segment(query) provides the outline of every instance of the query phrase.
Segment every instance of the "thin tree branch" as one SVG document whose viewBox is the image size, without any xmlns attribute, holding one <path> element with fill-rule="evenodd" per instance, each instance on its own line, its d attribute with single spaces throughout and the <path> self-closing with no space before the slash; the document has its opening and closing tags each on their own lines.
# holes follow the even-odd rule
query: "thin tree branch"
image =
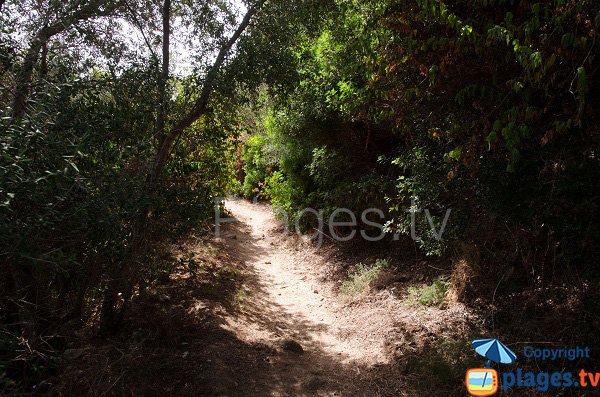
<svg viewBox="0 0 600 397">
<path fill-rule="evenodd" d="M 131 15 L 134 23 L 139 30 L 146 45 L 151 53 L 152 58 L 158 63 L 158 57 L 146 34 L 145 33 L 143 27 L 138 18 L 134 10 L 132 9 L 127 0 L 123 0 L 126 8 Z"/>
<path fill-rule="evenodd" d="M 162 9 L 163 21 L 163 32 L 162 55 L 162 69 L 159 75 L 158 84 L 158 100 L 157 107 L 156 130 L 155 136 L 156 136 L 161 144 L 164 139 L 166 111 L 166 87 L 169 76 L 170 52 L 170 26 L 171 4 L 171 0 L 164 0 L 163 11 Z"/>
</svg>

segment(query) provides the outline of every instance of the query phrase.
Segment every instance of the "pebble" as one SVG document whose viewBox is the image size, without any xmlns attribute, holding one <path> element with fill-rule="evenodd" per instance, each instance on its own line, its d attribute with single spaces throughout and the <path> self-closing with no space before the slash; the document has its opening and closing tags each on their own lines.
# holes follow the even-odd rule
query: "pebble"
<svg viewBox="0 0 600 397">
<path fill-rule="evenodd" d="M 297 342 L 293 340 L 289 339 L 283 341 L 282 347 L 284 351 L 290 352 L 298 354 L 303 354 L 304 350 L 302 346 Z"/>
</svg>

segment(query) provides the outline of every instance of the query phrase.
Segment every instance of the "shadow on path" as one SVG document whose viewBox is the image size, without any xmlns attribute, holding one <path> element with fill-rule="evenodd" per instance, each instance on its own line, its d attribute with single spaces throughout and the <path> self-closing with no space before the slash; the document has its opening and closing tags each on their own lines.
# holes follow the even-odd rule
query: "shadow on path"
<svg viewBox="0 0 600 397">
<path fill-rule="evenodd" d="M 154 286 L 133 303 L 124 331 L 117 340 L 102 341 L 79 357 L 76 365 L 66 367 L 63 372 L 63 385 L 54 392 L 58 395 L 122 396 L 249 396 L 353 396 L 457 396 L 456 389 L 438 389 L 419 380 L 408 389 L 407 382 L 416 378 L 406 372 L 430 372 L 436 368 L 420 367 L 407 368 L 395 362 L 371 366 L 350 359 L 346 354 L 328 351 L 315 336 L 325 333 L 335 333 L 326 322 L 311 321 L 301 314 L 279 304 L 273 299 L 274 285 L 267 273 L 258 267 L 279 250 L 277 236 L 269 242 L 244 219 L 226 226 L 223 239 L 187 242 L 181 254 L 193 265 L 186 265 L 174 256 L 173 261 L 180 264 L 178 270 L 165 284 Z M 283 348 L 283 341 L 291 339 L 303 345 L 304 354 L 297 354 Z"/>
<path fill-rule="evenodd" d="M 313 323 L 273 302 L 265 281 L 251 264 L 259 263 L 268 253 L 260 237 L 254 237 L 250 226 L 241 221 L 227 226 L 224 234 L 237 237 L 211 243 L 218 253 L 214 261 L 201 263 L 194 278 L 181 274 L 161 291 L 168 297 L 161 306 L 152 301 L 139 302 L 135 312 L 139 317 L 132 319 L 143 335 L 139 358 L 134 365 L 128 359 L 126 371 L 128 380 L 122 380 L 123 387 L 131 387 L 135 395 L 162 393 L 179 396 L 401 396 L 400 390 L 384 383 L 375 373 L 384 368 L 368 368 L 357 363 L 343 363 L 345 357 L 339 354 L 332 355 L 325 351 L 312 336 L 325 330 L 328 325 Z M 303 345 L 304 353 L 298 354 L 283 350 L 280 341 L 291 338 Z M 246 326 L 254 338 L 240 338 L 239 334 Z"/>
</svg>

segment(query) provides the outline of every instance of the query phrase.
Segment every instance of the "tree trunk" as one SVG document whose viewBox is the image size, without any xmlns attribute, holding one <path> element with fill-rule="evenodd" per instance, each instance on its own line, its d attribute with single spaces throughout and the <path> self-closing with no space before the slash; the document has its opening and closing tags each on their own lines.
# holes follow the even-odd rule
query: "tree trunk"
<svg viewBox="0 0 600 397">
<path fill-rule="evenodd" d="M 14 287 L 15 295 L 15 301 L 18 308 L 20 327 L 23 333 L 23 337 L 28 340 L 32 340 L 36 334 L 37 324 L 36 309 L 35 305 L 37 300 L 35 296 L 35 290 L 37 289 L 36 280 L 28 267 L 21 263 L 11 262 L 9 266 Z"/>
<path fill-rule="evenodd" d="M 11 125 L 22 119 L 25 114 L 26 108 L 26 101 L 29 95 L 31 89 L 31 85 L 34 68 L 39 56 L 40 50 L 49 39 L 43 28 L 34 38 L 31 43 L 17 76 L 14 98 L 12 104 L 12 114 Z"/>
<path fill-rule="evenodd" d="M 128 303 L 133 295 L 134 287 L 138 280 L 139 276 L 140 257 L 144 251 L 145 247 L 147 226 L 150 210 L 147 204 L 134 222 L 131 234 L 131 243 L 123 260 L 115 264 L 109 271 L 109 277 L 104 292 L 100 315 L 99 333 L 103 335 L 111 335 L 118 331 L 120 325 L 123 319 Z"/>
<path fill-rule="evenodd" d="M 40 75 L 43 79 L 47 79 L 48 69 L 48 41 L 47 41 L 43 44 L 42 48 L 40 70 Z"/>
<path fill-rule="evenodd" d="M 264 4 L 265 0 L 260 0 L 253 6 L 249 8 L 245 16 L 232 36 L 223 46 L 220 50 L 218 56 L 207 74 L 199 97 L 188 114 L 179 121 L 174 123 L 169 134 L 165 136 L 163 140 L 159 146 L 152 171 L 148 178 L 150 185 L 154 185 L 160 177 L 169 157 L 174 143 L 179 136 L 206 112 L 207 104 L 219 71 L 225 61 L 227 55 L 249 25 L 252 18 L 260 8 Z"/>
</svg>

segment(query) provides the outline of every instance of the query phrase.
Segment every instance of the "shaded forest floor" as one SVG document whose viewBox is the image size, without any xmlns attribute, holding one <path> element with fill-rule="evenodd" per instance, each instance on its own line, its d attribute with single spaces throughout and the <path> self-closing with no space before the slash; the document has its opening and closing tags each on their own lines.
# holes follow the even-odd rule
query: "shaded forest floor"
<svg viewBox="0 0 600 397">
<path fill-rule="evenodd" d="M 121 336 L 109 341 L 97 341 L 67 350 L 60 379 L 54 387 L 55 394 L 114 395 L 233 396 L 375 396 L 462 395 L 465 359 L 472 356 L 468 349 L 468 341 L 477 323 L 476 316 L 461 304 L 446 304 L 442 307 L 427 307 L 406 303 L 407 287 L 428 280 L 429 266 L 406 267 L 403 272 L 382 274 L 377 282 L 382 285 L 369 292 L 349 297 L 339 292 L 350 266 L 375 254 L 363 250 L 350 255 L 333 246 L 318 249 L 298 236 L 284 235 L 267 205 L 235 200 L 227 202 L 227 208 L 238 222 L 225 225 L 222 238 L 191 238 L 174 253 L 181 264 L 179 271 L 159 286 L 153 287 L 136 300 Z"/>
<path fill-rule="evenodd" d="M 412 251 L 387 245 L 333 244 L 318 248 L 304 238 L 286 234 L 272 215 L 270 206 L 232 199 L 225 205 L 236 222 L 225 224 L 221 239 L 206 235 L 191 237 L 171 253 L 178 270 L 159 284 L 150 286 L 134 300 L 122 333 L 110 340 L 93 340 L 82 335 L 63 356 L 58 377 L 50 383 L 52 395 L 104 395 L 240 396 L 464 396 L 464 370 L 484 364 L 468 347 L 472 338 L 490 335 L 490 316 L 485 310 L 468 307 L 447 297 L 440 305 L 428 306 L 415 303 L 410 292 L 429 287 L 440 274 L 450 275 L 452 269 L 442 260 L 423 260 Z M 354 294 L 343 293 L 343 284 L 359 262 L 370 264 L 381 258 L 389 258 L 391 266 L 380 273 L 370 289 Z M 542 335 L 550 335 L 550 328 L 557 330 L 556 313 L 539 312 L 543 322 L 528 320 Z M 511 326 L 519 329 L 518 337 L 506 340 L 521 340 L 524 335 L 533 335 L 533 328 L 510 320 Z M 566 318 L 569 328 L 575 327 L 575 322 Z M 504 320 L 496 316 L 496 323 Z"/>
</svg>

